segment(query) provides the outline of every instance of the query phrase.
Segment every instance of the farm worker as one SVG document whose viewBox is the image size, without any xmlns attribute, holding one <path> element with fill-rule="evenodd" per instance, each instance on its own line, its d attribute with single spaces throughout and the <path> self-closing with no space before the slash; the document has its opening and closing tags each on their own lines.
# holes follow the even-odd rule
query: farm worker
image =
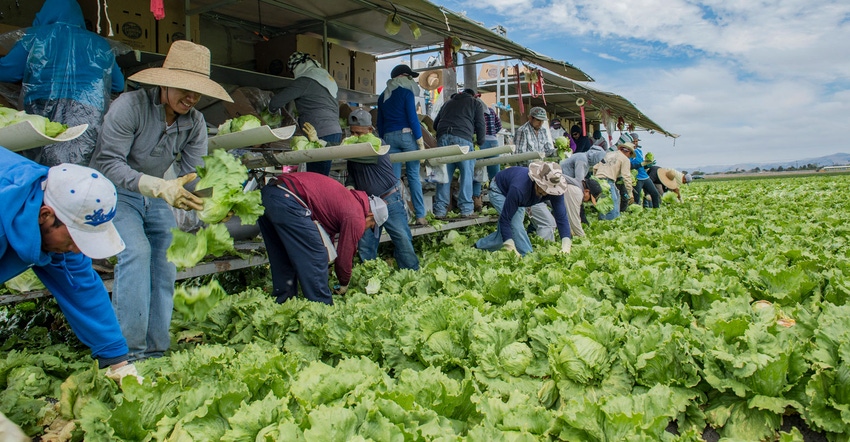
<svg viewBox="0 0 850 442">
<path fill-rule="evenodd" d="M 347 163 L 348 176 L 345 183 L 351 185 L 350 189 L 360 190 L 371 196 L 376 196 L 386 202 L 388 217 L 382 227 L 388 232 L 393 244 L 393 254 L 400 269 L 419 270 L 419 261 L 414 249 L 404 201 L 401 182 L 394 172 L 388 155 L 375 156 L 349 159 Z M 352 137 L 369 134 L 373 131 L 371 114 L 363 109 L 356 109 L 347 118 Z M 359 241 L 358 250 L 361 259 L 366 260 L 376 259 L 380 238 L 367 232 Z"/>
<path fill-rule="evenodd" d="M 408 65 L 400 64 L 392 69 L 386 88 L 379 96 L 377 106 L 376 125 L 377 133 L 390 147 L 389 153 L 407 152 L 425 149 L 420 122 L 416 111 L 415 98 L 419 96 L 420 89 L 418 84 L 413 79 L 420 75 L 412 70 Z M 419 171 L 420 162 L 415 160 L 404 163 L 411 202 L 413 206 L 416 225 L 427 225 L 426 212 Z M 395 175 L 401 177 L 401 164 L 396 162 L 393 166 Z"/>
<path fill-rule="evenodd" d="M 579 153 L 589 151 L 592 145 L 593 145 L 593 141 L 587 135 L 582 135 L 582 131 L 581 127 L 577 125 L 573 125 L 571 128 L 571 137 L 574 141 L 576 145 L 575 153 Z"/>
<path fill-rule="evenodd" d="M 550 139 L 547 132 L 541 129 L 544 123 L 547 119 L 546 111 L 541 107 L 532 107 L 529 112 L 527 121 L 517 129 L 515 137 L 515 153 L 536 152 L 540 152 L 547 156 L 556 156 L 556 149 L 554 146 L 554 139 Z"/>
<path fill-rule="evenodd" d="M 184 40 L 177 40 L 171 46 L 162 67 L 145 69 L 131 76 L 130 80 L 157 86 L 124 93 L 114 101 L 106 115 L 91 165 L 112 180 L 118 189 L 118 204 L 114 223 L 128 247 L 117 256 L 112 300 L 118 320 L 129 347 L 131 361 L 160 356 L 170 347 L 169 327 L 172 313 L 176 267 L 166 259 L 166 251 L 172 241 L 171 229 L 177 226 L 171 207 L 186 210 L 202 210 L 204 201 L 185 189 L 184 185 L 196 179 L 195 167 L 203 164 L 201 157 L 207 153 L 207 129 L 203 114 L 194 107 L 202 95 L 233 102 L 222 87 L 210 79 L 210 52 L 206 47 Z M 180 178 L 167 180 L 162 178 L 173 164 Z"/>
<path fill-rule="evenodd" d="M 485 105 L 484 119 L 485 123 L 485 133 L 484 142 L 480 145 L 480 149 L 486 149 L 493 148 L 498 146 L 497 134 L 502 130 L 501 120 L 497 111 L 492 107 Z M 473 179 L 473 203 L 475 212 L 480 212 L 483 208 L 483 202 L 481 197 L 482 183 Z M 487 166 L 487 173 L 488 179 L 492 179 L 500 170 L 501 166 L 497 164 L 495 165 Z"/>
<path fill-rule="evenodd" d="M 575 153 L 560 162 L 561 169 L 564 175 L 578 180 L 582 180 L 586 179 L 591 168 L 604 158 L 607 152 L 596 145 L 586 152 Z"/>
<path fill-rule="evenodd" d="M 500 172 L 491 180 L 490 191 L 490 200 L 499 215 L 497 231 L 477 241 L 474 247 L 492 251 L 502 249 L 513 251 L 519 255 L 524 255 L 532 251 L 532 247 L 523 224 L 524 208 L 547 201 L 551 203 L 555 221 L 561 238 L 561 251 L 568 254 L 571 249 L 571 233 L 563 196 L 568 186 L 567 181 L 556 163 L 550 162 L 534 161 L 527 167 L 517 166 L 508 168 Z"/>
<path fill-rule="evenodd" d="M 667 191 L 671 191 L 675 193 L 679 201 L 681 202 L 682 198 L 680 190 L 682 184 L 687 182 L 686 177 L 682 172 L 667 168 L 662 168 L 655 166 L 650 169 L 649 175 L 654 184 L 661 195 Z"/>
<path fill-rule="evenodd" d="M 578 180 L 572 177 L 566 176 L 564 177 L 568 184 L 567 189 L 564 194 L 564 198 L 571 231 L 571 237 L 577 237 L 586 236 L 581 224 L 584 217 L 584 208 L 583 203 L 589 202 L 595 206 L 596 200 L 602 192 L 601 187 L 597 181 L 592 179 L 582 180 Z"/>
<path fill-rule="evenodd" d="M 273 293 L 277 302 L 281 303 L 296 296 L 299 283 L 305 297 L 312 301 L 333 305 L 332 293 L 328 285 L 328 252 L 315 222 L 319 223 L 331 238 L 339 234 L 334 267 L 340 286 L 334 288 L 333 294 L 342 295 L 346 293 L 352 272 L 353 259 L 359 241 L 365 234 L 380 237 L 380 228 L 388 218 L 387 204 L 379 197 L 371 197 L 361 190 L 349 190 L 337 181 L 324 175 L 308 172 L 280 174 L 261 189 L 264 212 L 258 222 L 268 254 L 273 283 Z"/>
<path fill-rule="evenodd" d="M 608 143 L 606 139 L 602 135 L 601 131 L 597 129 L 593 133 L 593 146 L 601 148 L 604 152 L 608 150 Z"/>
<path fill-rule="evenodd" d="M 36 15 L 33 25 L 13 47 L 5 57 L 0 58 L 0 81 L 13 83 L 20 81 L 23 108 L 27 113 L 46 117 L 52 121 L 74 126 L 88 123 L 88 129 L 75 139 L 24 151 L 25 156 L 49 167 L 62 163 L 69 163 L 88 166 L 97 140 L 102 120 L 110 101 L 110 91 L 117 93 L 124 90 L 124 77 L 116 63 L 115 57 L 107 40 L 92 32 L 86 30 L 80 6 L 76 0 L 47 0 Z"/>
<path fill-rule="evenodd" d="M 329 72 L 321 67 L 318 62 L 305 53 L 301 52 L 295 52 L 290 55 L 287 65 L 288 70 L 293 73 L 295 79 L 292 84 L 274 95 L 269 104 L 269 110 L 275 112 L 293 102 L 297 108 L 299 122 L 305 135 L 310 141 L 325 140 L 327 146 L 339 145 L 342 138 L 342 131 L 339 121 L 339 105 L 337 100 L 338 86 L 334 79 Z M 319 173 L 327 176 L 330 172 L 332 161 L 310 162 L 306 164 L 306 171 Z"/>
<path fill-rule="evenodd" d="M 565 131 L 559 118 L 554 118 L 551 123 L 550 132 L 553 140 L 561 136 L 565 136 Z"/>
<path fill-rule="evenodd" d="M 104 284 L 91 265 L 91 258 L 107 258 L 120 252 L 125 246 L 113 223 L 116 207 L 116 193 L 114 185 L 98 171 L 78 165 L 62 164 L 49 168 L 35 163 L 4 148 L 0 148 L 0 203 L 5 208 L 0 213 L 0 282 L 4 282 L 31 268 L 55 298 L 76 336 L 91 349 L 101 368 L 109 367 L 105 375 L 118 381 L 129 375 L 138 376 L 135 366 L 128 363 L 128 348 L 113 310 Z"/>
<path fill-rule="evenodd" d="M 472 89 L 467 88 L 460 93 L 454 95 L 448 102 L 444 103 L 434 121 L 439 146 L 457 145 L 469 147 L 469 151 L 473 150 L 475 142 L 482 143 L 485 138 L 484 106 L 476 96 L 476 92 Z M 446 165 L 449 183 L 436 183 L 436 194 L 434 199 L 433 212 L 435 217 L 442 218 L 446 216 L 451 198 L 451 182 L 453 178 L 455 169 L 460 169 L 459 186 L 457 200 L 462 218 L 477 218 L 472 198 L 474 167 L 475 160 L 465 160 Z"/>
<path fill-rule="evenodd" d="M 630 142 L 623 142 L 621 137 L 616 151 L 608 152 L 602 160 L 593 167 L 593 174 L 596 178 L 606 181 L 610 187 L 610 193 L 614 206 L 608 213 L 598 215 L 600 220 L 612 220 L 618 217 L 620 213 L 620 193 L 616 183 L 618 179 L 622 179 L 629 205 L 634 203 L 634 197 L 632 193 L 632 179 L 630 171 L 630 160 L 634 155 L 634 145 Z"/>
<path fill-rule="evenodd" d="M 660 195 L 645 169 L 644 164 L 646 164 L 643 152 L 638 143 L 639 139 L 637 133 L 630 133 L 635 146 L 634 155 L 630 160 L 631 168 L 637 170 L 637 182 L 634 188 L 634 199 L 637 201 L 642 201 L 641 194 L 645 190 L 647 194 L 652 200 L 652 208 L 659 208 L 660 204 Z"/>
</svg>

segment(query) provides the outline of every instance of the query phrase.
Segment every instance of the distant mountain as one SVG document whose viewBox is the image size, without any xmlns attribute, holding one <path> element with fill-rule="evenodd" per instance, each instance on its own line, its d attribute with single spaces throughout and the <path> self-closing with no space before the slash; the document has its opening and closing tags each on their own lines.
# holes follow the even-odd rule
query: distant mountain
<svg viewBox="0 0 850 442">
<path fill-rule="evenodd" d="M 721 173 L 739 170 L 748 171 L 757 167 L 762 170 L 776 169 L 780 167 L 784 169 L 791 167 L 801 167 L 807 164 L 814 164 L 818 166 L 845 165 L 850 163 L 850 153 L 838 153 L 820 157 L 803 159 L 792 161 L 769 163 L 742 163 L 731 165 L 725 165 L 705 166 L 693 169 L 709 174 L 712 173 Z"/>
</svg>

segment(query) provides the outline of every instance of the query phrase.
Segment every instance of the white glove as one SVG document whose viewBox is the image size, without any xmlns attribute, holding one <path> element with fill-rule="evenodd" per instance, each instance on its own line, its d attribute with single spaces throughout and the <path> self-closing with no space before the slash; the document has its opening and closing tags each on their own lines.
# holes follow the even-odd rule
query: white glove
<svg viewBox="0 0 850 442">
<path fill-rule="evenodd" d="M 115 370 L 112 369 L 112 367 L 108 368 L 105 374 L 108 378 L 115 380 L 120 385 L 123 379 L 128 376 L 134 376 L 137 380 L 140 385 L 144 382 L 144 378 L 138 374 L 137 370 L 134 364 L 129 363 Z"/>
<path fill-rule="evenodd" d="M 186 210 L 203 210 L 204 203 L 202 199 L 194 195 L 183 187 L 187 183 L 192 181 L 197 178 L 197 173 L 191 173 L 172 180 L 166 180 L 148 175 L 141 175 L 138 186 L 141 194 L 149 197 L 162 198 L 170 205 L 176 208 Z"/>
<path fill-rule="evenodd" d="M 501 247 L 505 250 L 513 251 L 517 256 L 521 256 L 521 255 L 516 248 L 515 243 L 513 239 L 509 239 L 503 242 L 503 247 Z"/>
<path fill-rule="evenodd" d="M 561 248 L 561 252 L 565 254 L 569 254 L 571 251 L 572 240 L 568 237 L 563 237 L 565 238 L 562 238 Z"/>
<path fill-rule="evenodd" d="M 0 440 L 11 442 L 29 442 L 32 438 L 27 437 L 20 427 L 10 420 L 2 413 L 0 413 Z"/>
<path fill-rule="evenodd" d="M 318 141 L 317 132 L 315 128 L 309 123 L 304 123 L 302 127 L 302 130 L 309 141 L 314 142 Z"/>
<path fill-rule="evenodd" d="M 419 150 L 425 150 L 424 139 L 421 137 L 415 140 L 418 146 Z"/>
</svg>

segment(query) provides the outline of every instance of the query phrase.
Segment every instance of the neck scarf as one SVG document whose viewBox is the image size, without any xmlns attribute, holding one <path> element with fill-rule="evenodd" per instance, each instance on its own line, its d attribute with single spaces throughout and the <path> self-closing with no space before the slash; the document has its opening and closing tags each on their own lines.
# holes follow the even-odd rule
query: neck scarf
<svg viewBox="0 0 850 442">
<path fill-rule="evenodd" d="M 307 62 L 298 64 L 294 69 L 295 78 L 305 77 L 310 78 L 316 81 L 326 89 L 335 100 L 337 97 L 338 87 L 336 83 L 329 73 L 314 63 L 309 61 Z"/>
<path fill-rule="evenodd" d="M 393 90 L 400 87 L 410 90 L 415 97 L 419 96 L 420 88 L 416 81 L 414 81 L 411 77 L 404 75 L 387 80 L 387 86 L 384 92 L 384 99 L 385 101 L 389 99 Z"/>
</svg>

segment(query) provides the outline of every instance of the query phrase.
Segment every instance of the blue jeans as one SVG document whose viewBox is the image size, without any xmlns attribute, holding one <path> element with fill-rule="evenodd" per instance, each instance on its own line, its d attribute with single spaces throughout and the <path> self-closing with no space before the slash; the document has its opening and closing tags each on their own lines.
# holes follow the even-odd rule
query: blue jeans
<svg viewBox="0 0 850 442">
<path fill-rule="evenodd" d="M 457 200 L 461 215 L 469 215 L 473 213 L 472 190 L 472 180 L 474 173 L 474 166 L 475 160 L 466 160 L 455 163 L 446 164 L 449 179 L 449 183 L 437 183 L 433 210 L 434 216 L 444 216 L 446 215 L 451 196 L 451 182 L 453 179 L 455 169 L 460 169 L 459 188 Z M 468 146 L 472 150 L 473 144 L 471 141 L 453 135 L 445 134 L 438 137 L 438 145 L 443 146 L 455 145 Z"/>
<path fill-rule="evenodd" d="M 400 269 L 406 269 L 419 270 L 419 261 L 412 244 L 412 236 L 408 222 L 407 214 L 401 188 L 400 182 L 395 186 L 398 190 L 384 199 L 387 205 L 388 218 L 381 228 L 386 230 L 393 243 L 393 254 Z M 377 259 L 377 252 L 380 240 L 376 238 L 370 228 L 362 237 L 358 245 L 358 253 L 363 261 Z"/>
<path fill-rule="evenodd" d="M 635 200 L 639 205 L 641 201 L 641 192 L 645 189 L 646 193 L 651 197 L 652 201 L 652 208 L 660 208 L 660 196 L 654 184 L 649 178 L 641 180 L 637 180 L 637 184 L 634 189 L 635 191 Z"/>
<path fill-rule="evenodd" d="M 177 225 L 174 216 L 168 204 L 162 199 L 145 197 L 140 194 L 119 188 L 117 209 L 114 224 L 127 247 L 117 256 L 112 298 L 112 304 L 121 329 L 128 345 L 130 361 L 151 357 L 160 357 L 170 346 L 169 328 L 173 309 L 173 296 L 176 277 L 176 266 L 166 259 L 166 252 L 172 241 L 171 229 Z"/>
<path fill-rule="evenodd" d="M 327 176 L 329 175 L 332 165 L 332 160 L 327 161 L 311 162 L 306 163 L 306 171 L 317 173 Z M 341 143 L 342 136 L 341 132 L 336 134 L 331 134 L 324 136 L 318 138 L 327 142 L 326 146 L 335 146 Z"/>
<path fill-rule="evenodd" d="M 328 281 L 328 255 L 316 226 L 311 218 L 311 212 L 285 191 L 276 186 L 268 185 L 261 189 L 262 201 L 265 211 L 258 221 L 268 255 L 273 285 L 273 295 L 279 304 L 297 295 L 299 282 L 305 298 L 309 300 L 329 304 L 333 303 Z"/>
<path fill-rule="evenodd" d="M 495 176 L 501 169 L 501 165 L 500 164 L 488 166 L 487 167 L 488 180 L 492 180 Z M 481 195 L 482 183 L 478 181 L 473 181 L 473 189 L 472 193 L 473 197 L 478 197 Z M 480 149 L 487 149 L 495 147 L 498 147 L 498 142 L 495 140 L 487 140 L 481 146 L 480 144 Z"/>
<path fill-rule="evenodd" d="M 610 195 L 612 199 L 614 206 L 612 210 L 605 214 L 599 214 L 599 220 L 612 220 L 617 218 L 620 214 L 620 195 L 618 190 L 615 181 L 608 179 L 604 180 L 607 181 L 610 189 Z"/>
<path fill-rule="evenodd" d="M 411 199 L 414 209 L 414 214 L 416 218 L 424 218 L 426 213 L 419 171 L 420 165 L 418 160 L 405 162 L 407 182 L 408 187 L 411 194 Z M 390 145 L 389 154 L 394 153 L 414 151 L 418 151 L 418 146 L 413 136 L 412 132 L 404 132 L 402 130 L 386 133 L 383 137 L 384 141 Z M 397 178 L 401 179 L 401 163 L 393 163 L 393 169 Z"/>
<path fill-rule="evenodd" d="M 514 241 L 518 252 L 522 255 L 524 255 L 532 251 L 532 247 L 524 225 L 525 207 L 519 207 L 516 213 L 511 220 L 511 227 Z M 497 230 L 493 233 L 477 241 L 475 247 L 479 249 L 493 251 L 500 250 L 504 242 L 499 225 L 497 223 Z M 496 210 L 499 215 L 501 215 L 505 201 L 505 196 L 499 188 L 494 180 L 491 180 L 489 196 L 490 202 Z"/>
</svg>

